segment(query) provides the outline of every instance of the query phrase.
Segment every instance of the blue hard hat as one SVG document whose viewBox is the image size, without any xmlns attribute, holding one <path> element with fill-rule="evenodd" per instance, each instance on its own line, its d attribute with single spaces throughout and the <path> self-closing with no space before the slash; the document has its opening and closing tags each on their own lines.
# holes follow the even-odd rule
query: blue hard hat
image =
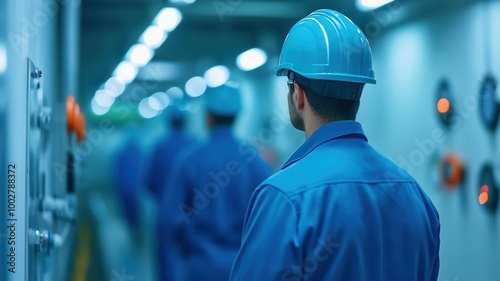
<svg viewBox="0 0 500 281">
<path fill-rule="evenodd" d="M 238 114 L 241 109 L 241 95 L 239 89 L 225 84 L 215 88 L 208 88 L 205 94 L 207 100 L 206 107 L 207 111 L 214 114 L 224 116 L 234 116 Z"/>
<path fill-rule="evenodd" d="M 359 83 L 376 83 L 372 66 L 372 54 L 367 38 L 359 28 L 347 17 L 337 11 L 322 9 L 314 12 L 302 19 L 292 27 L 286 38 L 282 48 L 278 66 L 275 72 L 278 77 L 288 75 L 289 71 L 295 72 L 308 79 L 315 79 Z"/>
</svg>

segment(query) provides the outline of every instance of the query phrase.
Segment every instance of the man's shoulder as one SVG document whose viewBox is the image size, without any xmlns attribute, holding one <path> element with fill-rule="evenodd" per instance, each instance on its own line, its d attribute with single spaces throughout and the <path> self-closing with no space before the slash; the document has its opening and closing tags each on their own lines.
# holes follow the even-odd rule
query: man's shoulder
<svg viewBox="0 0 500 281">
<path fill-rule="evenodd" d="M 329 151 L 314 151 L 303 158 L 287 166 L 282 170 L 276 173 L 263 182 L 263 185 L 270 185 L 287 194 L 292 195 L 312 187 L 328 184 L 329 185 L 353 183 L 362 183 L 405 182 L 418 184 L 410 174 L 387 157 L 373 150 L 362 156 L 363 160 L 359 159 L 359 153 L 348 155 L 343 152 L 338 153 L 337 149 L 332 149 Z"/>
<path fill-rule="evenodd" d="M 287 195 L 291 195 L 298 189 L 308 184 L 307 175 L 300 173 L 302 164 L 300 163 L 296 163 L 291 166 L 277 172 L 268 178 L 261 184 L 261 188 L 272 188 Z"/>
</svg>

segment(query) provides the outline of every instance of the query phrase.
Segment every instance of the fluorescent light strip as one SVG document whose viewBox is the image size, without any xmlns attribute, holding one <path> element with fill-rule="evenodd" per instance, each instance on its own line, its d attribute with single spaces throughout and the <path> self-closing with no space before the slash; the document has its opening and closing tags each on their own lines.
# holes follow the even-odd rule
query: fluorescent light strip
<svg viewBox="0 0 500 281">
<path fill-rule="evenodd" d="M 265 52 L 261 49 L 257 48 L 253 48 L 253 49 L 248 50 L 239 55 L 236 60 L 236 63 L 239 68 L 244 71 L 249 71 L 257 68 L 261 66 L 266 63 L 267 59 L 267 56 Z"/>
<path fill-rule="evenodd" d="M 364 11 L 376 9 L 390 3 L 391 2 L 395 1 L 393 0 L 358 0 L 357 3 L 357 5 L 360 10 L 364 10 Z"/>
<path fill-rule="evenodd" d="M 204 75 L 204 79 L 206 80 L 207 86 L 212 87 L 217 87 L 222 85 L 228 81 L 230 74 L 229 70 L 227 67 L 220 65 L 213 67 L 206 71 Z"/>
<path fill-rule="evenodd" d="M 161 46 L 167 37 L 169 32 L 173 30 L 178 26 L 182 19 L 182 15 L 178 9 L 174 8 L 163 8 L 158 14 L 153 21 L 152 25 L 148 26 L 139 38 L 138 43 L 132 46 L 125 56 L 125 58 L 115 69 L 111 78 L 107 80 L 106 86 L 108 94 L 112 99 L 122 94 L 126 85 L 132 82 L 136 77 L 140 67 L 142 67 L 150 62 L 154 54 L 154 50 Z M 103 99 L 98 90 L 92 101 L 92 109 L 97 115 L 105 114 L 109 108 L 105 111 L 103 106 L 99 107 L 98 101 L 102 102 Z M 2 52 L 0 54 L 0 71 L 7 67 L 3 61 Z M 196 0 L 185 0 L 185 4 L 192 4 Z"/>
</svg>

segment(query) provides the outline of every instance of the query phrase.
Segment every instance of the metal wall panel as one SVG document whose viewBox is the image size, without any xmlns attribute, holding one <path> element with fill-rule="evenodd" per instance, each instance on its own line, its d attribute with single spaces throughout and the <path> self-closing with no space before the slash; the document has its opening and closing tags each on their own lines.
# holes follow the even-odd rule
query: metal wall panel
<svg viewBox="0 0 500 281">
<path fill-rule="evenodd" d="M 73 263 L 72 252 L 75 231 L 74 194 L 68 195 L 67 177 L 69 173 L 67 152 L 73 145 L 66 133 L 66 97 L 69 93 L 69 89 L 77 89 L 77 68 L 78 49 L 70 49 L 79 43 L 70 41 L 78 38 L 78 21 L 79 1 L 39 0 L 8 0 L 0 2 L 0 142 L 1 187 L 0 200 L 0 220 L 2 227 L 0 231 L 0 280 L 14 281 L 37 280 L 68 280 Z M 65 167 L 64 173 L 60 174 L 53 168 L 56 163 Z"/>
</svg>

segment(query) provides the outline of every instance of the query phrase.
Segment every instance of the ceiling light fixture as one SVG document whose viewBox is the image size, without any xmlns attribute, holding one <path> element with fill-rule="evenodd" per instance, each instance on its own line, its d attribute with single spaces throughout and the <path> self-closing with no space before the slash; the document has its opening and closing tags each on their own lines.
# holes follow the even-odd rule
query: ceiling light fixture
<svg viewBox="0 0 500 281">
<path fill-rule="evenodd" d="M 160 111 L 150 106 L 150 98 L 152 97 L 145 97 L 145 98 L 141 100 L 138 106 L 138 111 L 140 115 L 144 118 L 149 119 L 154 117 L 160 113 Z M 153 104 L 155 103 L 153 102 L 152 102 Z"/>
<path fill-rule="evenodd" d="M 91 102 L 91 108 L 94 114 L 99 116 L 102 115 L 106 114 L 110 109 L 110 107 L 104 107 L 98 104 L 95 98 L 96 97 L 94 97 Z"/>
<path fill-rule="evenodd" d="M 167 38 L 167 34 L 165 33 L 163 29 L 158 26 L 154 25 L 151 25 L 144 31 L 140 38 L 140 42 L 141 42 L 145 45 L 153 49 L 155 49 L 162 45 L 166 38 Z"/>
<path fill-rule="evenodd" d="M 104 88 L 106 90 L 114 96 L 115 98 L 121 95 L 123 92 L 125 88 L 125 83 L 120 79 L 114 76 L 105 81 Z"/>
<path fill-rule="evenodd" d="M 394 1 L 395 0 L 358 0 L 357 3 L 357 5 L 359 9 L 364 11 L 376 9 L 383 6 L 388 4 Z"/>
<path fill-rule="evenodd" d="M 229 70 L 227 67 L 220 65 L 211 68 L 206 71 L 204 75 L 204 79 L 206 80 L 207 86 L 212 87 L 217 87 L 222 85 L 228 81 L 230 74 Z"/>
<path fill-rule="evenodd" d="M 130 60 L 133 64 L 139 67 L 141 67 L 147 64 L 151 59 L 153 55 L 153 51 L 147 46 L 143 44 L 136 44 L 131 47 L 126 56 L 126 58 Z"/>
<path fill-rule="evenodd" d="M 137 74 L 138 70 L 136 66 L 137 65 L 135 65 L 129 61 L 122 61 L 113 72 L 113 76 L 115 76 L 125 83 L 126 84 L 132 82 L 135 78 Z"/>
<path fill-rule="evenodd" d="M 191 4 L 195 2 L 197 0 L 169 0 L 170 3 L 179 4 Z"/>
<path fill-rule="evenodd" d="M 108 91 L 104 90 L 98 90 L 95 94 L 94 99 L 97 104 L 102 107 L 109 107 L 113 104 L 115 99 L 114 98 Z"/>
<path fill-rule="evenodd" d="M 192 78 L 187 81 L 185 86 L 185 90 L 188 95 L 192 97 L 198 97 L 202 95 L 206 90 L 207 86 L 206 82 L 202 77 L 198 76 Z"/>
<path fill-rule="evenodd" d="M 179 10 L 174 8 L 163 8 L 159 13 L 155 19 L 154 22 L 165 31 L 168 32 L 174 30 L 181 21 L 182 20 L 182 16 Z"/>
<path fill-rule="evenodd" d="M 266 63 L 267 59 L 267 54 L 261 49 L 257 48 L 253 48 L 253 49 L 248 50 L 237 56 L 236 63 L 239 68 L 244 71 L 249 71 L 257 68 L 261 66 Z"/>
<path fill-rule="evenodd" d="M 168 95 L 164 92 L 158 92 L 154 94 L 151 97 L 156 99 L 159 103 L 160 106 L 160 110 L 162 110 L 168 107 L 170 103 L 170 99 Z"/>
</svg>

